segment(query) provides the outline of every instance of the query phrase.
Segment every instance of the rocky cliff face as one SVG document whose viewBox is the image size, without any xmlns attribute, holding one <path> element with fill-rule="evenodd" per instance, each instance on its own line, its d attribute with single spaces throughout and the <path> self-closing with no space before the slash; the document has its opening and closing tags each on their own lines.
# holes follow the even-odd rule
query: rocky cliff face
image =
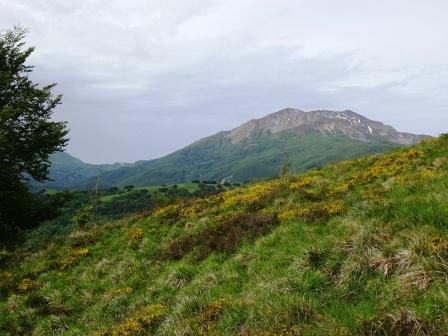
<svg viewBox="0 0 448 336">
<path fill-rule="evenodd" d="M 380 122 L 371 120 L 352 111 L 336 111 L 320 110 L 307 112 L 297 109 L 287 108 L 268 115 L 262 118 L 249 121 L 226 133 L 233 143 L 237 143 L 246 138 L 250 138 L 254 134 L 258 134 L 261 132 L 268 132 L 274 134 L 286 131 L 300 133 L 315 131 L 324 134 L 343 134 L 354 139 L 367 141 L 380 138 L 384 140 L 403 145 L 409 145 L 417 143 L 428 136 L 399 132 L 392 127 L 384 124 Z"/>
</svg>

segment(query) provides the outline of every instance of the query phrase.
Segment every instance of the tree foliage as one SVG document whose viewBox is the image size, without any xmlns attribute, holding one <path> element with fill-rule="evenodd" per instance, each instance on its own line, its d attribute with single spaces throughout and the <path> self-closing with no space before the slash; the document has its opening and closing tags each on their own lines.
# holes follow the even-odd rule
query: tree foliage
<svg viewBox="0 0 448 336">
<path fill-rule="evenodd" d="M 29 176 L 39 181 L 46 180 L 50 164 L 48 158 L 51 153 L 62 150 L 68 141 L 66 123 L 51 121 L 52 115 L 56 106 L 61 103 L 61 95 L 53 95 L 52 90 L 56 84 L 52 84 L 41 87 L 38 83 L 34 83 L 29 77 L 34 67 L 27 64 L 27 60 L 34 50 L 34 47 L 26 47 L 24 40 L 27 31 L 22 28 L 18 27 L 0 33 L 0 228 L 10 230 L 29 226 L 39 220 L 43 214 L 37 199 L 30 194 L 24 181 L 25 176 Z"/>
</svg>

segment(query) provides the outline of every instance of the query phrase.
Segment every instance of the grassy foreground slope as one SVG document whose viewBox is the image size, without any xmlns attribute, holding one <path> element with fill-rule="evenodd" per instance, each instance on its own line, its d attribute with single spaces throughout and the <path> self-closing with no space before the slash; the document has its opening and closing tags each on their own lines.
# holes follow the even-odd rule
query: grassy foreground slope
<svg viewBox="0 0 448 336">
<path fill-rule="evenodd" d="M 0 335 L 88 335 L 103 336 L 166 335 L 447 335 L 448 324 L 448 137 L 442 137 L 426 141 L 415 147 L 395 150 L 386 154 L 333 164 L 298 175 L 284 177 L 182 204 L 174 204 L 148 215 L 142 215 L 91 227 L 83 231 L 74 229 L 71 234 L 46 240 L 41 230 L 33 232 L 26 243 L 15 251 L 3 253 L 1 263 Z"/>
</svg>

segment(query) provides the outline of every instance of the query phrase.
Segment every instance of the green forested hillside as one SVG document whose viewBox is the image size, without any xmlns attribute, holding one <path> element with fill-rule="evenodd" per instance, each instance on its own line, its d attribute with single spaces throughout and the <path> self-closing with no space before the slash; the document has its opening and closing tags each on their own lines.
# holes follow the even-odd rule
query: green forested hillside
<svg viewBox="0 0 448 336">
<path fill-rule="evenodd" d="M 176 183 L 188 181 L 193 179 L 220 180 L 227 178 L 237 181 L 278 176 L 281 167 L 286 161 L 290 161 L 292 170 L 297 172 L 338 160 L 354 158 L 364 154 L 383 152 L 399 145 L 379 140 L 370 142 L 357 140 L 341 135 L 325 135 L 315 132 L 309 132 L 302 134 L 286 131 L 274 135 L 264 133 L 256 134 L 237 143 L 233 143 L 223 132 L 201 140 L 162 158 L 145 162 L 133 167 L 127 167 L 101 174 L 99 178 L 102 186 L 107 187 L 116 185 L 121 186 L 130 184 L 137 185 L 157 185 L 165 183 Z"/>
<path fill-rule="evenodd" d="M 447 335 L 448 326 L 448 137 L 443 136 L 410 148 L 397 149 L 385 154 L 332 164 L 297 175 L 290 175 L 196 200 L 172 204 L 148 214 L 102 223 L 91 223 L 84 229 L 73 227 L 69 234 L 50 236 L 48 225 L 31 232 L 23 244 L 1 253 L 0 296 L 0 335 L 93 335 L 97 336 L 184 335 Z"/>
<path fill-rule="evenodd" d="M 129 165 L 120 163 L 112 164 L 98 164 L 100 165 L 89 164 L 82 161 L 65 152 L 56 152 L 49 157 L 51 164 L 48 180 L 42 183 L 33 180 L 29 183 L 33 189 L 52 188 L 63 189 L 78 188 L 87 186 L 88 182 L 91 179 L 105 172 L 112 171 Z"/>
</svg>

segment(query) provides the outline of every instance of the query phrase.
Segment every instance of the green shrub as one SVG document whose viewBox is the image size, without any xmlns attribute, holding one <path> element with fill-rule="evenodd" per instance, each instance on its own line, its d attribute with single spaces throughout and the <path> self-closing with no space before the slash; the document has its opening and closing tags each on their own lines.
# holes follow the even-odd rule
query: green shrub
<svg viewBox="0 0 448 336">
<path fill-rule="evenodd" d="M 92 220 L 93 216 L 93 207 L 89 205 L 85 205 L 78 210 L 72 218 L 73 222 L 78 226 L 81 228 L 85 228 L 86 224 L 90 222 Z"/>
<path fill-rule="evenodd" d="M 229 253 L 233 252 L 245 241 L 251 241 L 260 236 L 269 233 L 279 222 L 277 215 L 264 215 L 242 214 L 233 217 L 220 223 L 214 227 L 210 227 L 197 234 L 177 239 L 173 241 L 163 253 L 166 258 L 173 259 L 180 259 L 193 250 L 196 251 L 198 259 L 202 259 L 214 252 L 225 252 Z"/>
<path fill-rule="evenodd" d="M 416 336 L 435 335 L 435 329 L 430 322 L 424 320 L 418 317 L 414 312 L 406 310 L 402 310 L 397 314 L 386 314 L 368 319 L 363 321 L 360 326 L 359 331 L 360 335 L 373 336 L 380 336 L 384 335 L 391 336 Z"/>
</svg>

